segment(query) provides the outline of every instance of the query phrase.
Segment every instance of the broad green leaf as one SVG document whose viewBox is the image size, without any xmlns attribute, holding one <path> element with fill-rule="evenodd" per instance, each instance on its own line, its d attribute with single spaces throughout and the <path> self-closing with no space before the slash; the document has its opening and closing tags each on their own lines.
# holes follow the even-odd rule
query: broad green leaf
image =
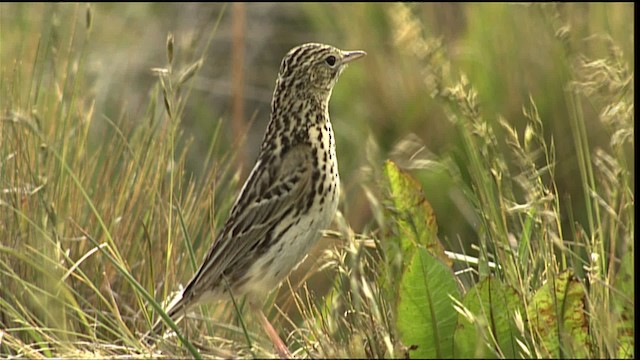
<svg viewBox="0 0 640 360">
<path fill-rule="evenodd" d="M 476 285 L 465 294 L 462 304 L 471 318 L 458 314 L 458 321 L 455 333 L 456 353 L 456 358 L 515 358 L 518 354 L 518 346 L 515 339 L 519 337 L 519 332 L 514 321 L 516 310 L 523 314 L 520 298 L 514 289 L 505 285 L 495 278 L 488 277 Z"/>
<path fill-rule="evenodd" d="M 566 271 L 553 278 L 549 279 L 534 295 L 528 307 L 528 317 L 532 323 L 534 334 L 543 342 L 544 357 L 563 358 L 587 358 L 589 345 L 588 322 L 585 311 L 585 292 L 583 286 L 573 275 L 572 271 Z"/>
<path fill-rule="evenodd" d="M 453 302 L 450 296 L 456 299 L 460 299 L 460 292 L 452 271 L 442 261 L 431 255 L 426 249 L 419 247 L 414 253 L 406 272 L 402 276 L 397 316 L 397 324 L 402 341 L 407 346 L 416 349 L 410 352 L 411 358 L 453 358 L 453 336 L 455 328 L 457 314 L 453 307 Z"/>
<path fill-rule="evenodd" d="M 450 267 L 452 261 L 445 255 L 443 247 L 437 237 L 437 224 L 433 210 L 425 197 L 421 186 L 412 176 L 401 170 L 392 160 L 386 160 L 385 165 L 385 175 L 387 179 L 388 189 L 393 208 L 393 216 L 398 229 L 402 249 L 410 255 L 412 249 L 419 245 L 425 246 L 431 253 L 439 258 Z"/>
<path fill-rule="evenodd" d="M 634 351 L 634 313 L 635 309 L 634 304 L 634 260 L 632 251 L 627 251 L 623 257 L 619 271 L 615 278 L 614 286 L 617 291 L 613 292 L 613 300 L 617 317 L 617 336 L 618 342 L 617 353 L 617 357 L 622 358 L 632 358 L 635 356 Z"/>
</svg>

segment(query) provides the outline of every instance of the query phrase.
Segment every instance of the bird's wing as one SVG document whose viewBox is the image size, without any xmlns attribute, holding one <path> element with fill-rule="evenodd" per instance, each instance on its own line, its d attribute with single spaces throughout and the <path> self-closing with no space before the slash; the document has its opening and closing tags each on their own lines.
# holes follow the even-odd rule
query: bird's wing
<svg viewBox="0 0 640 360">
<path fill-rule="evenodd" d="M 225 284 L 219 284 L 224 276 L 230 276 L 234 271 L 235 265 L 247 266 L 245 262 L 264 245 L 267 232 L 275 227 L 282 217 L 296 210 L 300 205 L 309 187 L 313 170 L 313 149 L 307 143 L 291 147 L 281 158 L 279 162 L 269 165 L 260 162 L 256 164 L 231 210 L 230 215 L 214 243 L 207 253 L 202 264 L 183 292 L 181 300 L 168 311 L 171 316 L 196 304 L 203 292 Z"/>
</svg>

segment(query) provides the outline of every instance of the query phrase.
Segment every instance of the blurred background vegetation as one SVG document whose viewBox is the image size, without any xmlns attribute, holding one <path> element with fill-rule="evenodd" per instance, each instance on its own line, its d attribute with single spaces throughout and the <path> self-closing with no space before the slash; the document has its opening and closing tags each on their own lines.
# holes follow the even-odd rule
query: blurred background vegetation
<svg viewBox="0 0 640 360">
<path fill-rule="evenodd" d="M 398 49 L 394 42 L 393 13 L 391 4 L 249 4 L 238 6 L 215 4 L 145 4 L 95 4 L 91 40 L 87 42 L 84 87 L 95 102 L 94 112 L 98 118 L 91 130 L 93 136 L 101 137 L 105 130 L 100 117 L 139 119 L 146 109 L 151 88 L 156 79 L 150 68 L 166 66 L 166 35 L 174 33 L 176 62 L 186 63 L 196 60 L 196 54 L 206 41 L 221 11 L 225 11 L 201 69 L 193 80 L 193 89 L 182 120 L 182 131 L 193 140 L 188 156 L 187 169 L 197 176 L 202 173 L 201 163 L 218 123 L 222 123 L 221 151 L 238 152 L 245 176 L 253 163 L 269 117 L 271 95 L 280 59 L 290 48 L 304 42 L 324 42 L 346 49 L 362 49 L 369 53 L 368 58 L 345 72 L 334 93 L 331 105 L 345 195 L 342 208 L 352 227 L 359 232 L 367 225 L 371 216 L 360 186 L 364 175 L 360 168 L 372 160 L 380 164 L 398 142 L 410 133 L 415 134 L 434 157 L 455 152 L 460 144 L 439 103 L 426 92 L 419 61 Z M 495 123 L 500 115 L 522 132 L 524 127 L 522 108 L 530 96 L 534 98 L 548 134 L 556 139 L 557 159 L 557 184 L 560 192 L 573 209 L 583 209 L 582 188 L 576 180 L 577 165 L 573 141 L 568 141 L 570 108 L 564 86 L 571 74 L 563 43 L 557 40 L 553 24 L 561 20 L 572 25 L 565 45 L 596 58 L 610 51 L 610 44 L 599 37 L 609 35 L 629 64 L 634 64 L 634 31 L 633 4 L 578 3 L 564 4 L 490 4 L 430 3 L 409 5 L 415 16 L 422 20 L 424 36 L 441 39 L 455 74 L 465 74 L 476 88 L 486 121 Z M 13 71 L 28 73 L 40 41 L 51 40 L 54 49 L 65 50 L 68 34 L 85 25 L 71 23 L 78 8 L 71 4 L 16 4 L 1 4 L 1 60 L 4 80 Z M 472 230 L 452 198 L 452 182 L 440 173 L 421 174 L 428 198 L 435 209 L 442 234 L 446 238 L 471 240 Z M 583 106 L 590 147 L 607 147 L 609 137 L 591 106 Z M 372 139 L 380 149 L 377 159 L 368 159 L 367 139 Z M 242 61 L 242 75 L 232 76 L 233 60 Z M 240 111 L 234 108 L 234 100 L 240 97 Z M 584 215 L 577 212 L 576 221 L 584 220 Z"/>
<path fill-rule="evenodd" d="M 39 105 L 41 127 L 55 130 L 58 147 L 63 148 L 69 118 L 91 118 L 86 137 L 87 154 L 100 149 L 95 164 L 110 164 L 105 140 L 119 137 L 115 128 L 130 129 L 152 123 L 150 113 L 162 106 L 156 69 L 176 66 L 176 74 L 202 58 L 202 65 L 189 82 L 188 96 L 181 106 L 176 161 L 184 165 L 183 179 L 194 179 L 207 186 L 221 185 L 192 216 L 204 215 L 215 201 L 217 222 L 225 220 L 225 211 L 254 162 L 269 116 L 271 96 L 281 58 L 290 48 L 305 42 L 323 42 L 348 50 L 365 50 L 369 55 L 345 71 L 333 93 L 331 109 L 343 189 L 340 209 L 347 223 L 357 234 L 377 230 L 375 203 L 380 169 L 385 159 L 392 158 L 411 172 L 420 182 L 437 218 L 439 236 L 449 250 L 468 249 L 479 241 L 477 213 L 465 192 L 472 188 L 463 141 L 442 100 L 435 95 L 434 75 L 450 86 L 463 79 L 475 87 L 483 120 L 494 129 L 500 148 L 508 148 L 502 121 L 515 128 L 520 138 L 526 139 L 527 119 L 523 112 L 533 98 L 545 130 L 545 140 L 555 146 L 555 183 L 559 197 L 564 240 L 572 242 L 575 228 L 591 229 L 585 189 L 580 176 L 580 160 L 570 119 L 578 113 L 585 126 L 589 153 L 603 149 L 627 161 L 625 165 L 634 184 L 634 141 L 613 143 L 611 127 L 604 123 L 600 105 L 587 100 L 575 104 L 570 87 L 575 81 L 600 83 L 602 73 L 594 73 L 594 78 L 576 79 L 576 69 L 591 59 L 609 58 L 629 66 L 624 72 L 607 74 L 625 89 L 594 88 L 589 100 L 615 92 L 633 92 L 634 54 L 634 7 L 633 3 L 499 4 L 452 3 L 407 4 L 402 7 L 386 3 L 224 4 L 167 3 L 95 4 L 87 5 L 52 3 L 1 3 L 0 8 L 0 109 L 4 117 L 17 112 L 31 113 L 33 103 Z M 0 125 L 0 143 L 21 144 L 4 120 Z M 5 165 L 1 167 L 0 188 L 5 190 L 19 187 Z M 50 97 L 66 98 L 71 94 L 72 102 L 55 109 L 56 116 L 46 116 Z M 209 238 L 203 226 L 194 237 L 194 246 L 201 255 L 207 249 Z M 433 163 L 452 160 L 460 171 L 459 178 Z M 211 164 L 203 165 L 211 157 L 222 170 L 220 179 L 211 180 Z M 192 273 L 184 263 L 172 274 L 187 280 Z M 113 171 L 113 186 L 128 186 L 120 171 Z M 173 60 L 167 60 L 167 34 L 173 34 Z M 507 158 L 507 167 L 518 173 L 518 160 Z M 526 191 L 516 189 L 516 197 L 526 203 Z M 39 88 L 55 89 L 40 97 Z M 185 186 L 181 191 L 192 196 L 194 190 Z M 70 227 L 63 213 L 59 221 Z M 2 238 L 3 244 L 19 240 Z M 325 240 L 320 248 L 331 246 Z M 57 212 L 66 208 L 58 203 Z"/>
</svg>

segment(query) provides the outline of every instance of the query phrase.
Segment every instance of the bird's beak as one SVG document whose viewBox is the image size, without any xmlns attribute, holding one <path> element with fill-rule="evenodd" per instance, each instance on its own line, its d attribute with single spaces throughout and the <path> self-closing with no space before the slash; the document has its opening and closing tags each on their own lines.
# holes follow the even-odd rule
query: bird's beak
<svg viewBox="0 0 640 360">
<path fill-rule="evenodd" d="M 363 57 L 366 55 L 366 52 L 358 50 L 359 51 L 346 51 L 342 53 L 343 57 L 342 61 L 343 65 L 353 61 Z"/>
</svg>

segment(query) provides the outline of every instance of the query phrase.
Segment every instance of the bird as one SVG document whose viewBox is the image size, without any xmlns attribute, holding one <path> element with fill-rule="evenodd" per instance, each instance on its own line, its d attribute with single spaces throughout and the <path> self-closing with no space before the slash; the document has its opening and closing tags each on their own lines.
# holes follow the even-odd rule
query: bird
<svg viewBox="0 0 640 360">
<path fill-rule="evenodd" d="M 312 247 L 321 237 L 320 231 L 329 226 L 337 210 L 340 193 L 340 183 L 334 133 L 329 115 L 329 101 L 334 87 L 343 70 L 353 61 L 366 56 L 365 50 L 345 51 L 322 43 L 305 43 L 291 49 L 281 61 L 272 98 L 270 117 L 255 164 L 231 208 L 229 216 L 206 253 L 201 265 L 181 293 L 164 311 L 175 321 L 179 321 L 195 306 L 215 302 L 230 296 L 244 296 L 260 316 L 260 320 L 281 357 L 289 357 L 288 350 L 258 305 L 274 289 L 303 261 Z M 150 333 L 157 334 L 162 329 L 164 322 L 160 318 Z"/>
</svg>

